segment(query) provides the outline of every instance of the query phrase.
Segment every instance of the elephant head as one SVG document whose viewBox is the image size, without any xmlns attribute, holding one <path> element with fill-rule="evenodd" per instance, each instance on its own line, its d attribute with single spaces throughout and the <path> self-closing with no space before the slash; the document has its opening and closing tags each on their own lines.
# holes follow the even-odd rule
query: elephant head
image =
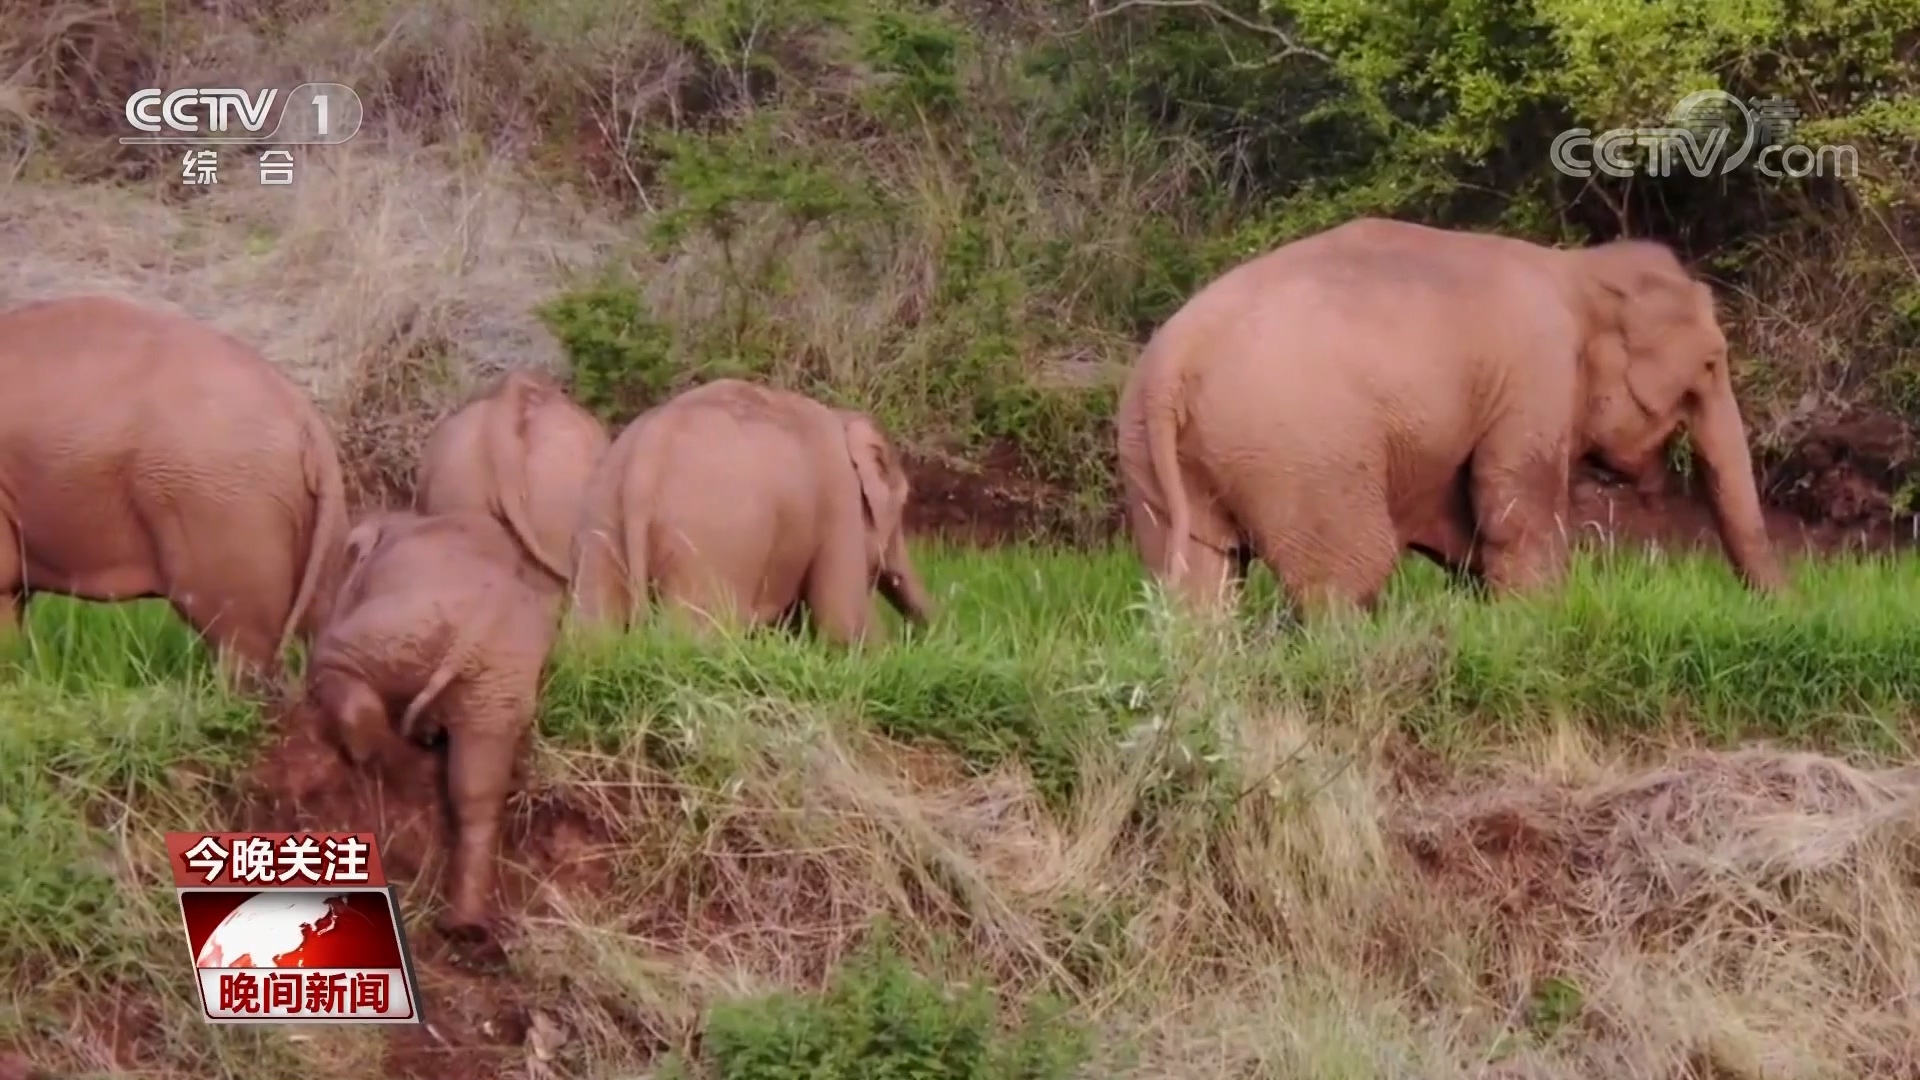
<svg viewBox="0 0 1920 1080">
<path fill-rule="evenodd" d="M 914 623 L 925 624 L 933 615 L 933 603 L 909 558 L 905 542 L 904 511 L 910 493 L 906 473 L 888 440 L 870 418 L 857 412 L 839 410 L 847 446 L 858 481 L 866 527 L 867 561 L 875 586 L 893 607 Z"/>
<path fill-rule="evenodd" d="M 1727 340 L 1718 324 L 1711 287 L 1692 278 L 1664 244 L 1632 240 L 1615 242 L 1573 253 L 1586 308 L 1583 372 L 1587 393 L 1579 451 L 1644 484 L 1661 467 L 1665 443 L 1683 425 L 1688 429 L 1709 486 L 1711 507 L 1725 548 L 1732 563 L 1752 588 L 1774 590 L 1786 584 L 1765 529 L 1744 427 L 1730 380 Z"/>
</svg>

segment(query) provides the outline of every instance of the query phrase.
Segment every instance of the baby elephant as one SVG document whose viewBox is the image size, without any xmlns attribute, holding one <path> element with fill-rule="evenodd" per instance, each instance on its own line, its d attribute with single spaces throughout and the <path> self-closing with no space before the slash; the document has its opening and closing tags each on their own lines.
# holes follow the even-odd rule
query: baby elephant
<svg viewBox="0 0 1920 1080">
<path fill-rule="evenodd" d="M 513 370 L 437 425 L 423 447 L 417 469 L 415 508 L 424 513 L 474 512 L 491 514 L 506 523 L 535 562 L 564 582 L 580 507 L 591 472 L 610 442 L 608 431 L 598 418 L 569 399 L 555 379 L 532 370 Z"/>
<path fill-rule="evenodd" d="M 450 935 L 484 938 L 496 845 L 521 746 L 531 731 L 541 674 L 556 633 L 562 587 L 526 562 L 513 538 L 499 521 L 482 514 L 421 515 L 400 510 L 372 515 L 353 528 L 346 539 L 346 570 L 331 619 L 318 636 L 307 670 L 307 696 L 327 732 L 353 764 L 385 763 L 402 738 L 425 743 L 444 728 L 448 736 L 447 783 L 457 837 L 449 875 L 449 904 L 438 925 Z"/>
<path fill-rule="evenodd" d="M 652 589 L 677 608 L 726 622 L 788 622 L 804 605 L 820 633 L 844 645 L 864 641 L 872 629 L 874 587 L 910 621 L 926 623 L 934 608 L 908 557 L 902 520 L 910 486 L 894 450 L 871 419 L 860 413 L 828 407 L 803 395 L 723 378 L 683 393 L 637 417 L 616 439 L 592 479 L 575 544 L 574 595 L 583 625 L 625 625 L 640 618 Z"/>
</svg>

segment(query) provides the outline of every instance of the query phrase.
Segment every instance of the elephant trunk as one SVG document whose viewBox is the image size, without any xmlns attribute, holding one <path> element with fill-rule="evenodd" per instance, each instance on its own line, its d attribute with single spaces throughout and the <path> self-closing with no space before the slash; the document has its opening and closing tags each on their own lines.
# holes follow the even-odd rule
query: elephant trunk
<svg viewBox="0 0 1920 1080">
<path fill-rule="evenodd" d="M 928 591 L 920 579 L 907 554 L 903 531 L 896 531 L 887 548 L 886 560 L 878 581 L 878 588 L 884 598 L 907 619 L 916 624 L 926 625 L 934 616 L 934 604 Z"/>
<path fill-rule="evenodd" d="M 1691 424 L 1693 442 L 1708 485 L 1709 502 L 1726 552 L 1732 564 L 1751 588 L 1767 593 L 1785 589 L 1787 582 L 1769 538 L 1759 500 L 1746 434 L 1724 366 L 1720 367 L 1719 386 L 1701 397 Z"/>
</svg>

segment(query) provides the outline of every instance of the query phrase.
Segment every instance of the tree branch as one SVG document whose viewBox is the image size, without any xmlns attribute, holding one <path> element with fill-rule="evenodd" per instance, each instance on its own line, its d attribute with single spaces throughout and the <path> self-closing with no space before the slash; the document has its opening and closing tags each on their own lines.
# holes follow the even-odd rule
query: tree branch
<svg viewBox="0 0 1920 1080">
<path fill-rule="evenodd" d="M 1290 35 L 1276 26 L 1252 20 L 1228 9 L 1213 0 L 1123 0 L 1108 7 L 1101 7 L 1098 0 L 1088 0 L 1091 20 L 1095 21 L 1110 17 L 1130 8 L 1185 8 L 1198 9 L 1209 16 L 1230 22 L 1246 30 L 1273 38 L 1281 44 L 1282 51 L 1268 62 L 1274 62 L 1295 55 L 1305 55 L 1330 64 L 1333 60 L 1327 54 L 1299 43 Z"/>
</svg>

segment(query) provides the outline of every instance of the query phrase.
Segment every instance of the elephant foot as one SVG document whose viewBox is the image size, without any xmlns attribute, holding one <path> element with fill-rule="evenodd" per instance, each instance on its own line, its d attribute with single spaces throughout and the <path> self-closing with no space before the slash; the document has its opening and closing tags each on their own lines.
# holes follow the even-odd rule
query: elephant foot
<svg viewBox="0 0 1920 1080">
<path fill-rule="evenodd" d="M 475 971 L 497 971 L 505 968 L 507 961 L 505 951 L 495 931 L 486 921 L 460 917 L 447 910 L 436 921 L 436 930 L 452 947 L 448 958 L 459 968 Z"/>
</svg>

